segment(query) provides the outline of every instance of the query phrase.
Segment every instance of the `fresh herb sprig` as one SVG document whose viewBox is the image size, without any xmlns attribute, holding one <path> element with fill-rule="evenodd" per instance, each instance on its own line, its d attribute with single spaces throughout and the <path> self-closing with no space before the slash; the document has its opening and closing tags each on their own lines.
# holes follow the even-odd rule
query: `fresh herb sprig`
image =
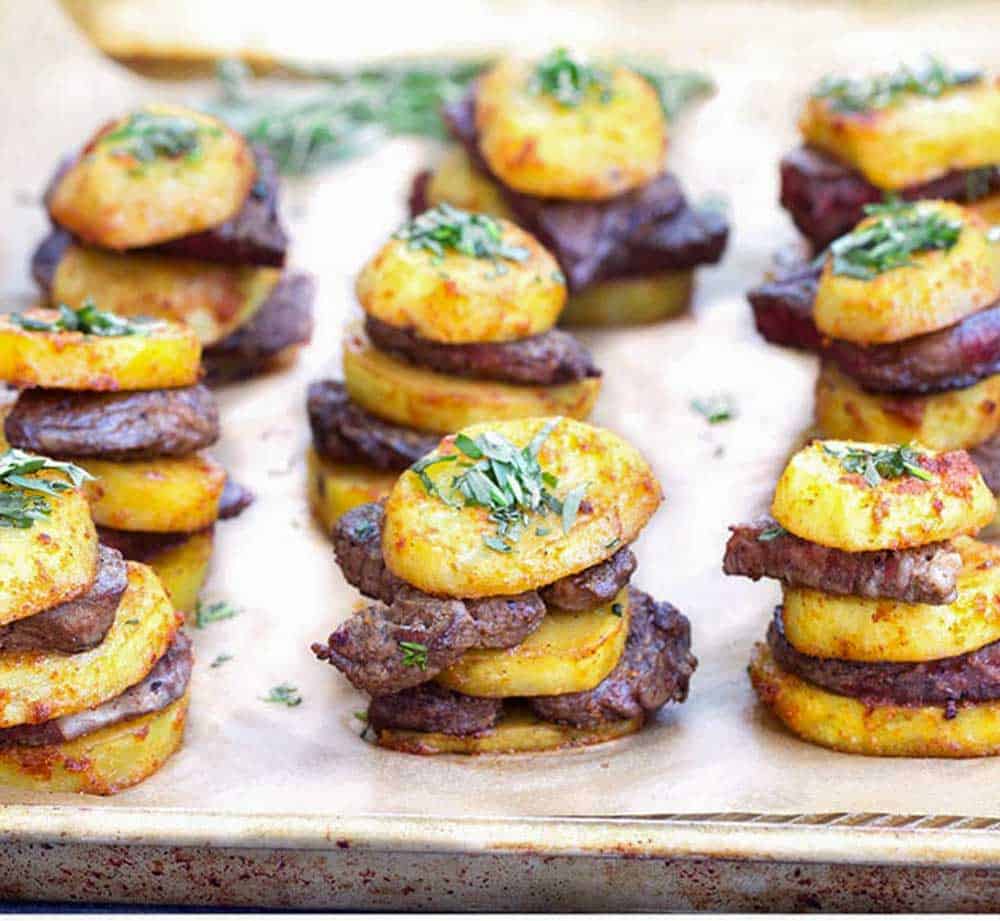
<svg viewBox="0 0 1000 921">
<path fill-rule="evenodd" d="M 408 242 L 409 248 L 428 250 L 435 260 L 441 260 L 449 250 L 475 258 L 490 260 L 495 264 L 501 259 L 517 262 L 521 262 L 528 258 L 530 252 L 525 248 L 504 242 L 502 228 L 498 221 L 486 214 L 468 212 L 443 202 L 410 220 L 394 234 L 394 238 Z"/>
<path fill-rule="evenodd" d="M 883 273 L 913 264 L 912 258 L 915 253 L 949 249 L 957 243 L 963 228 L 962 221 L 947 218 L 934 208 L 915 203 L 893 200 L 885 203 L 865 206 L 865 213 L 876 220 L 837 239 L 829 247 L 833 274 L 868 281 Z"/>
<path fill-rule="evenodd" d="M 240 611 L 227 601 L 221 601 L 210 603 L 206 603 L 199 599 L 196 604 L 194 615 L 194 624 L 196 628 L 202 629 L 211 624 L 236 617 Z"/>
<path fill-rule="evenodd" d="M 877 487 L 883 479 L 895 479 L 908 475 L 924 481 L 932 480 L 932 475 L 922 464 L 921 455 L 908 444 L 900 445 L 890 448 L 869 449 L 855 448 L 836 448 L 823 444 L 824 451 L 839 460 L 844 470 L 850 473 L 861 475 L 869 486 Z"/>
<path fill-rule="evenodd" d="M 426 671 L 428 660 L 428 649 L 426 645 L 421 643 L 408 641 L 400 641 L 398 645 L 403 654 L 403 665 L 407 667 L 417 667 L 422 671 Z"/>
<path fill-rule="evenodd" d="M 32 527 L 35 521 L 50 516 L 52 509 L 49 497 L 55 497 L 94 478 L 90 473 L 72 463 L 56 461 L 16 449 L 10 449 L 0 456 L 0 484 L 8 488 L 0 490 L 0 528 L 26 529 Z M 48 470 L 60 472 L 68 479 L 53 479 L 34 475 Z"/>
<path fill-rule="evenodd" d="M 287 683 L 283 683 L 270 689 L 267 696 L 261 698 L 264 702 L 271 703 L 280 704 L 290 708 L 297 707 L 303 703 L 303 697 L 295 686 Z"/>
<path fill-rule="evenodd" d="M 88 297 L 80 308 L 73 308 L 61 303 L 57 308 L 58 316 L 50 322 L 25 313 L 9 313 L 10 321 L 26 331 L 46 332 L 74 332 L 105 337 L 115 337 L 137 335 L 147 335 L 158 323 L 153 320 L 141 318 L 126 318 L 112 312 L 99 310 L 93 300 Z"/>
<path fill-rule="evenodd" d="M 608 102 L 612 97 L 611 74 L 604 68 L 590 63 L 583 57 L 564 48 L 557 48 L 540 59 L 535 66 L 529 84 L 529 91 L 537 95 L 548 95 L 564 107 L 576 107 L 590 96 L 595 96 L 602 102 Z"/>
<path fill-rule="evenodd" d="M 103 137 L 102 143 L 111 146 L 112 152 L 133 158 L 141 163 L 149 163 L 161 156 L 174 159 L 183 156 L 189 160 L 197 160 L 201 153 L 200 138 L 202 133 L 212 132 L 219 133 L 220 129 L 201 125 L 192 119 L 181 116 L 142 111 L 133 114 L 120 126 Z"/>
</svg>

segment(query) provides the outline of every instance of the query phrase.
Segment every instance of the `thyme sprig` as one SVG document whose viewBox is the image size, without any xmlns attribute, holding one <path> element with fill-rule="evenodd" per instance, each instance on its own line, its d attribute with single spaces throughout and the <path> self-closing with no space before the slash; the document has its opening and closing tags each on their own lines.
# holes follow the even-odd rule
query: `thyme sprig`
<svg viewBox="0 0 1000 921">
<path fill-rule="evenodd" d="M 112 152 L 133 158 L 141 163 L 148 163 L 160 157 L 177 158 L 183 156 L 189 160 L 197 160 L 201 153 L 200 134 L 212 132 L 218 134 L 220 129 L 200 124 L 192 119 L 182 116 L 142 111 L 133 114 L 119 127 L 105 135 L 101 142 L 112 146 Z"/>
<path fill-rule="evenodd" d="M 921 455 L 908 444 L 900 445 L 890 448 L 866 449 L 853 447 L 840 449 L 824 444 L 823 448 L 826 453 L 838 459 L 846 472 L 861 475 L 871 488 L 878 486 L 883 479 L 895 479 L 908 475 L 924 481 L 932 480 L 932 473 L 922 466 Z"/>
<path fill-rule="evenodd" d="M 27 529 L 33 526 L 34 522 L 51 514 L 52 508 L 48 497 L 55 497 L 94 478 L 88 472 L 72 463 L 56 461 L 16 449 L 10 449 L 0 456 L 0 484 L 8 488 L 0 490 L 0 527 L 7 528 Z M 70 481 L 40 477 L 32 475 L 49 470 L 60 472 Z"/>
<path fill-rule="evenodd" d="M 93 299 L 87 298 L 80 308 L 73 308 L 63 304 L 57 305 L 58 316 L 50 322 L 25 313 L 9 313 L 10 321 L 26 331 L 46 332 L 79 332 L 85 334 L 106 337 L 115 337 L 137 335 L 146 335 L 159 325 L 157 321 L 144 318 L 126 318 L 112 312 L 99 310 Z"/>
<path fill-rule="evenodd" d="M 576 107 L 590 96 L 596 96 L 602 103 L 610 101 L 612 94 L 611 74 L 604 68 L 591 64 L 582 56 L 562 47 L 553 50 L 539 60 L 535 66 L 529 82 L 529 92 L 538 95 L 548 95 L 564 107 Z"/>
<path fill-rule="evenodd" d="M 529 251 L 525 248 L 504 242 L 502 228 L 498 221 L 489 215 L 462 210 L 446 203 L 442 203 L 410 220 L 393 235 L 397 239 L 406 241 L 411 249 L 423 249 L 429 251 L 435 260 L 441 260 L 448 250 L 475 258 L 490 260 L 496 265 L 502 259 L 520 263 L 529 257 Z"/>
</svg>

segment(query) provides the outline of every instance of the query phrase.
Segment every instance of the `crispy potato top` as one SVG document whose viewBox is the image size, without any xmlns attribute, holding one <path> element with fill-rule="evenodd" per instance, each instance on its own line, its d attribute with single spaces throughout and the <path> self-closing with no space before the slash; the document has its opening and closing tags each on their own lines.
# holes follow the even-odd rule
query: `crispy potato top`
<svg viewBox="0 0 1000 921">
<path fill-rule="evenodd" d="M 1000 248 L 990 242 L 985 222 L 977 215 L 954 203 L 939 201 L 917 202 L 914 215 L 939 215 L 942 220 L 961 225 L 957 240 L 948 248 L 921 250 L 910 253 L 909 263 L 865 278 L 835 273 L 835 254 L 828 257 L 821 276 L 814 307 L 814 319 L 821 332 L 831 337 L 864 344 L 897 342 L 947 327 L 993 303 L 1000 297 Z M 874 213 L 860 223 L 855 231 L 840 240 L 860 240 L 863 232 L 883 219 Z"/>
<path fill-rule="evenodd" d="M 420 244 L 418 236 L 410 239 L 392 238 L 363 268 L 356 282 L 357 295 L 365 312 L 391 325 L 415 330 L 422 338 L 450 344 L 517 340 L 544 332 L 553 327 L 566 300 L 565 282 L 555 259 L 535 238 L 512 223 L 454 209 L 456 227 L 473 221 L 499 234 L 498 244 L 518 258 L 476 256 L 445 246 L 439 253 Z M 404 227 L 401 235 L 425 218 L 442 223 L 435 208 Z"/>
<path fill-rule="evenodd" d="M 400 477 L 388 498 L 383 535 L 383 552 L 387 565 L 396 575 L 426 592 L 455 597 L 479 597 L 514 594 L 540 587 L 599 563 L 636 537 L 663 499 L 661 488 L 647 462 L 636 449 L 612 432 L 558 416 L 473 425 L 456 435 L 446 437 L 435 451 Z M 512 491 L 527 496 L 542 489 L 552 497 L 536 512 L 529 511 L 530 497 L 514 502 L 496 494 L 496 482 L 519 464 L 499 463 L 502 472 L 485 475 L 469 472 L 476 459 L 465 449 L 485 443 L 495 446 L 484 457 L 505 456 L 510 448 L 538 459 L 535 474 L 522 477 Z M 521 524 L 505 532 L 498 522 L 522 518 Z"/>
<path fill-rule="evenodd" d="M 218 119 L 177 105 L 151 104 L 103 126 L 85 147 L 73 165 L 60 177 L 48 199 L 48 208 L 54 221 L 84 241 L 107 249 L 121 250 L 147 246 L 201 232 L 224 223 L 240 210 L 255 180 L 257 171 L 253 154 L 244 138 Z"/>
<path fill-rule="evenodd" d="M 509 58 L 498 64 L 480 80 L 476 97 L 476 121 L 480 150 L 491 171 L 509 187 L 529 195 L 580 200 L 605 200 L 646 184 L 663 170 L 668 134 L 666 120 L 655 90 L 643 77 L 621 66 L 609 71 L 606 86 L 592 86 L 576 104 L 567 104 L 538 89 L 534 63 Z"/>
<path fill-rule="evenodd" d="M 789 532 L 814 543 L 851 552 L 917 547 L 965 534 L 975 534 L 995 517 L 996 501 L 966 451 L 937 452 L 922 448 L 830 440 L 813 442 L 792 457 L 777 483 L 771 514 Z"/>
</svg>

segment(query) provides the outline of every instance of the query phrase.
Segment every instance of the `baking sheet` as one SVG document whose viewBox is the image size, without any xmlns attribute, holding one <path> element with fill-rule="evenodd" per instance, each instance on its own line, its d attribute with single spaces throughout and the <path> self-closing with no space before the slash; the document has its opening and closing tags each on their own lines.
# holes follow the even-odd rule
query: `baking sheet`
<svg viewBox="0 0 1000 921">
<path fill-rule="evenodd" d="M 328 544 L 310 522 L 304 499 L 305 387 L 310 378 L 338 371 L 339 332 L 355 311 L 351 285 L 358 268 L 402 218 L 408 177 L 433 154 L 433 145 L 396 141 L 364 160 L 285 186 L 284 211 L 295 242 L 293 262 L 319 276 L 317 335 L 294 371 L 223 392 L 224 439 L 216 453 L 236 477 L 256 491 L 257 503 L 237 521 L 219 524 L 214 569 L 204 597 L 233 602 L 240 617 L 193 632 L 198 659 L 186 746 L 154 779 L 113 799 L 42 797 L 0 790 L 0 804 L 68 804 L 88 812 L 35 813 L 71 837 L 74 827 L 139 823 L 153 834 L 177 827 L 177 816 L 156 816 L 157 811 L 207 814 L 192 827 L 280 833 L 282 817 L 308 813 L 316 820 L 376 815 L 507 817 L 645 815 L 661 813 L 867 813 L 994 815 L 1000 763 L 870 759 L 836 754 L 795 741 L 756 706 L 744 671 L 751 645 L 763 636 L 778 586 L 722 577 L 720 561 L 728 525 L 762 510 L 789 447 L 810 421 L 813 360 L 766 346 L 756 338 L 743 292 L 759 280 L 777 246 L 795 237 L 776 203 L 776 159 L 793 141 L 797 93 L 825 70 L 888 62 L 929 49 L 991 66 L 1000 14 L 994 4 L 705 4 L 582 4 L 572 27 L 580 36 L 611 35 L 619 46 L 656 44 L 673 63 L 710 70 L 720 84 L 719 96 L 679 124 L 670 163 L 695 195 L 723 193 L 736 228 L 723 268 L 702 272 L 694 315 L 663 326 L 585 335 L 606 375 L 594 422 L 611 426 L 643 449 L 664 484 L 668 500 L 638 543 L 638 586 L 672 601 L 692 619 L 699 665 L 687 705 L 670 709 L 636 738 L 588 750 L 536 757 L 420 758 L 381 751 L 361 740 L 353 713 L 365 704 L 336 671 L 315 661 L 307 648 L 349 612 L 356 597 L 339 576 Z M 46 225 L 37 197 L 58 157 L 110 114 L 142 99 L 194 97 L 193 87 L 147 83 L 88 49 L 52 3 L 0 5 L 0 126 L 0 289 L 5 307 L 19 305 L 32 295 L 26 260 Z M 713 428 L 689 408 L 691 398 L 733 393 L 740 417 Z M 271 687 L 285 681 L 298 685 L 305 703 L 291 710 L 261 701 Z M 17 812 L 19 827 L 30 829 L 32 812 Z M 215 670 L 208 665 L 223 652 L 234 658 Z M 528 7 L 495 5 L 527 17 Z M 530 35 L 550 36 L 535 19 Z"/>
</svg>

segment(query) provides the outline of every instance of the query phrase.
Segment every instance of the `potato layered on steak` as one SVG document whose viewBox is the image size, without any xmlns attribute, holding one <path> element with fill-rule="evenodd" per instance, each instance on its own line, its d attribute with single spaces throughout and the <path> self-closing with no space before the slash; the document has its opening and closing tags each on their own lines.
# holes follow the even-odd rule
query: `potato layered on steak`
<svg viewBox="0 0 1000 921">
<path fill-rule="evenodd" d="M 696 662 L 690 651 L 690 626 L 683 614 L 629 584 L 637 563 L 629 546 L 661 502 L 661 490 L 646 461 L 620 437 L 575 420 L 557 417 L 478 424 L 446 437 L 399 478 L 386 500 L 357 507 L 341 516 L 334 529 L 335 555 L 346 580 L 371 600 L 312 648 L 318 658 L 337 667 L 354 686 L 372 698 L 367 717 L 381 746 L 420 754 L 534 751 L 597 743 L 638 731 L 646 720 L 669 701 L 684 701 Z"/>
<path fill-rule="evenodd" d="M 365 315 L 364 323 L 348 330 L 344 343 L 344 381 L 318 380 L 309 387 L 307 406 L 314 444 L 308 455 L 310 504 L 317 519 L 328 533 L 346 510 L 386 495 L 397 475 L 436 447 L 442 434 L 476 422 L 556 414 L 585 419 L 597 398 L 601 376 L 586 348 L 569 333 L 552 328 L 565 302 L 565 284 L 554 259 L 533 237 L 509 222 L 444 204 L 418 216 L 403 226 L 363 269 L 357 281 L 357 295 Z"/>
<path fill-rule="evenodd" d="M 965 451 L 938 452 L 918 447 L 839 441 L 816 441 L 793 456 L 778 482 L 769 519 L 733 527 L 722 565 L 726 574 L 779 579 L 783 594 L 764 643 L 756 645 L 749 673 L 758 696 L 792 731 L 808 741 L 846 752 L 887 756 L 969 757 L 1000 753 L 1000 651 L 1000 551 L 973 538 L 996 514 L 996 501 Z"/>
<path fill-rule="evenodd" d="M 434 169 L 416 176 L 409 201 L 414 215 L 442 203 L 492 214 L 523 226 L 553 252 L 566 279 L 570 297 L 561 319 L 565 324 L 598 325 L 650 322 L 683 312 L 690 305 L 695 267 L 720 261 L 729 231 L 724 217 L 713 209 L 696 209 L 688 203 L 675 177 L 663 170 L 669 129 L 656 91 L 642 76 L 626 67 L 596 67 L 561 49 L 534 62 L 505 59 L 482 76 L 464 97 L 444 107 L 443 117 L 457 144 Z"/>
<path fill-rule="evenodd" d="M 204 360 L 210 383 L 221 383 L 260 374 L 287 364 L 311 337 L 314 290 L 310 277 L 284 269 L 288 242 L 278 211 L 278 175 L 270 156 L 216 118 L 177 106 L 153 104 L 104 125 L 79 153 L 63 161 L 44 195 L 53 229 L 35 250 L 31 272 L 50 303 L 80 307 L 88 297 L 97 297 L 105 308 L 126 317 L 149 316 L 188 323 L 205 347 Z"/>
</svg>

